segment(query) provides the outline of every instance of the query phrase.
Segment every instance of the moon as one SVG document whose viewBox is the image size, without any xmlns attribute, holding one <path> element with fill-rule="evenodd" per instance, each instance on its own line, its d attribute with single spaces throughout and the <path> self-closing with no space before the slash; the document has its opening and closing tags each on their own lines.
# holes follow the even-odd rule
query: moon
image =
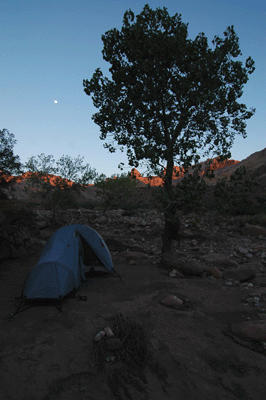
<svg viewBox="0 0 266 400">
<path fill-rule="evenodd" d="M 54 100 L 55 105 L 57 102 L 57 100 Z"/>
</svg>

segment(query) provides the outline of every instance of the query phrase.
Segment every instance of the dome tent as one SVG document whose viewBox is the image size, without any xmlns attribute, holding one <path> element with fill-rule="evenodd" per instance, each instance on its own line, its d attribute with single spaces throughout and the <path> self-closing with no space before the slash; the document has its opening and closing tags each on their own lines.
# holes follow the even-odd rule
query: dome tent
<svg viewBox="0 0 266 400">
<path fill-rule="evenodd" d="M 109 251 L 104 241 L 96 231 L 89 227 L 78 224 L 63 227 L 59 229 L 50 237 L 43 250 L 39 260 L 35 267 L 30 271 L 25 280 L 22 292 L 22 298 L 26 300 L 31 299 L 41 300 L 42 299 L 61 299 L 78 288 L 85 279 L 85 267 L 92 269 L 96 272 L 99 271 L 107 273 L 113 272 L 113 265 Z"/>
</svg>

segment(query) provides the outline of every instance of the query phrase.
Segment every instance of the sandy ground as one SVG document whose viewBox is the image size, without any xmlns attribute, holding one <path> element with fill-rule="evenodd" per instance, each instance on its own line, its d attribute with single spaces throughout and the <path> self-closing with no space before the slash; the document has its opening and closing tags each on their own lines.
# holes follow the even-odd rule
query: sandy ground
<svg viewBox="0 0 266 400">
<path fill-rule="evenodd" d="M 114 267 L 124 280 L 117 277 L 98 280 L 80 289 L 77 294 L 87 296 L 87 302 L 69 298 L 64 301 L 62 316 L 54 306 L 33 307 L 8 319 L 10 313 L 15 310 L 25 277 L 38 260 L 39 254 L 27 258 L 7 261 L 0 266 L 0 371 L 1 400 L 13 400 L 132 399 L 178 399 L 217 400 L 229 399 L 256 400 L 265 399 L 266 387 L 266 357 L 262 347 L 255 344 L 240 341 L 228 334 L 231 324 L 257 318 L 253 310 L 240 302 L 248 288 L 224 286 L 221 280 L 207 278 L 173 279 L 163 270 L 148 262 L 131 266 L 119 263 Z M 94 335 L 106 326 L 112 327 L 113 317 L 119 313 L 143 326 L 148 338 L 148 344 L 154 359 L 153 364 L 149 363 L 137 372 L 126 373 L 126 367 L 116 360 L 107 359 L 104 369 L 100 370 L 95 355 Z M 166 308 L 159 303 L 167 294 L 174 294 L 185 302 L 179 309 Z"/>
</svg>

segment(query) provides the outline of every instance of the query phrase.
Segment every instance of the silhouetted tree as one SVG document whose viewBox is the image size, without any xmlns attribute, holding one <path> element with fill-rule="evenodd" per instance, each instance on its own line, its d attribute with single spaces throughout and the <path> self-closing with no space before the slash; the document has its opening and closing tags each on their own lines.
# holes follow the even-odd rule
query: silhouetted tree
<svg viewBox="0 0 266 400">
<path fill-rule="evenodd" d="M 243 92 L 243 86 L 248 82 L 248 75 L 254 71 L 254 62 L 249 56 L 244 65 L 239 58 L 241 54 L 238 37 L 231 25 L 224 32 L 223 37 L 215 36 L 210 47 L 206 36 L 202 33 L 198 34 L 194 40 L 188 38 L 188 25 L 181 21 L 181 15 L 177 14 L 171 17 L 166 8 L 153 10 L 147 4 L 137 17 L 131 10 L 125 12 L 121 31 L 115 28 L 108 31 L 102 36 L 104 60 L 111 64 L 110 69 L 111 78 L 105 77 L 98 67 L 90 80 L 83 80 L 84 92 L 92 97 L 94 106 L 99 110 L 92 117 L 95 123 L 99 125 L 101 133 L 100 138 L 106 141 L 104 146 L 111 152 L 115 152 L 117 144 L 122 151 L 126 149 L 130 166 L 137 167 L 142 160 L 156 173 L 164 168 L 164 188 L 170 204 L 172 200 L 172 186 L 173 168 L 175 163 L 185 168 L 198 163 L 200 156 L 205 157 L 211 153 L 213 157 L 228 158 L 236 133 L 246 137 L 246 121 L 255 113 L 254 109 L 248 110 L 245 104 L 238 102 Z M 171 251 L 171 238 L 169 234 L 169 214 L 165 219 L 165 226 L 163 238 L 163 251 Z"/>
<path fill-rule="evenodd" d="M 13 133 L 11 133 L 6 129 L 2 129 L 4 130 L 0 130 L 0 196 L 5 197 L 3 190 L 9 188 L 14 182 L 14 178 L 11 177 L 12 174 L 20 174 L 22 166 L 18 155 L 14 155 L 13 148 L 16 143 L 15 137 Z"/>
</svg>

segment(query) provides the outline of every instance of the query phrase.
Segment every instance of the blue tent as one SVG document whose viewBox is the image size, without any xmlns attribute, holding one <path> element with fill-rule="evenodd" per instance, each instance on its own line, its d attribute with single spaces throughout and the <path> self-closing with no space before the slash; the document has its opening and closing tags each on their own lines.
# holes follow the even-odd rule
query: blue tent
<svg viewBox="0 0 266 400">
<path fill-rule="evenodd" d="M 44 248 L 37 264 L 29 273 L 25 279 L 22 294 L 23 299 L 60 299 L 79 287 L 83 280 L 85 280 L 85 268 L 108 273 L 112 272 L 113 266 L 109 251 L 104 241 L 96 231 L 84 225 L 75 224 L 63 227 L 57 230 L 50 238 Z"/>
</svg>

